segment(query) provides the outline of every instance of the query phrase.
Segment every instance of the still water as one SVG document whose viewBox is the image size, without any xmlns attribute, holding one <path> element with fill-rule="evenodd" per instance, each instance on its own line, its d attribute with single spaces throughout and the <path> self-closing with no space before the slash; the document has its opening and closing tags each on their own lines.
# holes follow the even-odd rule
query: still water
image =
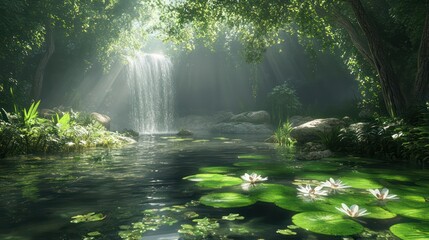
<svg viewBox="0 0 429 240">
<path fill-rule="evenodd" d="M 298 228 L 291 218 L 300 213 L 335 215 L 353 222 L 359 233 L 350 235 L 350 239 L 374 239 L 378 236 L 384 239 L 397 239 L 388 229 L 398 223 L 413 223 L 424 226 L 419 230 L 424 236 L 429 214 L 428 193 L 429 175 L 426 169 L 411 169 L 406 165 L 393 165 L 370 159 L 347 157 L 340 157 L 315 161 L 299 161 L 274 146 L 253 136 L 197 136 L 186 140 L 167 136 L 141 136 L 138 144 L 120 149 L 94 149 L 78 153 L 49 156 L 29 156 L 2 160 L 0 172 L 0 239 L 22 240 L 41 239 L 344 239 L 339 233 L 318 234 L 319 230 Z M 342 192 L 329 192 L 329 196 L 312 199 L 298 198 L 296 188 L 299 184 L 315 186 L 330 178 L 340 179 L 352 187 Z M 367 208 L 371 214 L 353 220 L 336 209 L 341 203 L 354 204 Z M 398 200 L 378 202 L 366 189 L 388 187 L 391 193 L 399 196 Z M 238 179 L 246 172 L 255 172 L 269 178 L 266 182 L 245 187 Z M 284 230 L 285 235 L 276 231 Z"/>
</svg>

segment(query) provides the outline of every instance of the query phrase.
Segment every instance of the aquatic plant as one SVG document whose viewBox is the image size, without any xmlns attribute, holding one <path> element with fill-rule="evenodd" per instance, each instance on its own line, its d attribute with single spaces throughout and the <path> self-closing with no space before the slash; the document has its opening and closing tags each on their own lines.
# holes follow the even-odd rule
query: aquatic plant
<svg viewBox="0 0 429 240">
<path fill-rule="evenodd" d="M 100 213 L 91 212 L 83 215 L 78 215 L 71 217 L 73 219 L 69 222 L 74 223 L 91 222 L 104 220 L 106 217 L 106 216 Z"/>
<path fill-rule="evenodd" d="M 299 185 L 297 189 L 299 192 L 298 194 L 304 197 L 314 198 L 322 196 L 327 196 L 328 194 L 329 193 L 325 190 L 322 190 L 323 186 L 319 186 L 312 188 L 308 183 L 305 187 L 301 185 Z"/>
<path fill-rule="evenodd" d="M 274 138 L 274 142 L 278 143 L 281 146 L 289 147 L 293 147 L 295 145 L 296 141 L 296 140 L 291 137 L 290 135 L 293 129 L 293 128 L 292 124 L 288 121 L 286 121 L 278 127 L 275 131 L 273 136 Z"/>
<path fill-rule="evenodd" d="M 349 208 L 346 204 L 342 203 L 341 206 L 341 208 L 336 207 L 336 209 L 340 211 L 353 218 L 362 216 L 367 215 L 369 214 L 366 209 L 362 208 L 360 210 L 358 205 L 353 205 Z"/>
<path fill-rule="evenodd" d="M 379 200 L 396 199 L 400 199 L 396 196 L 398 195 L 390 194 L 389 193 L 389 189 L 385 188 L 384 187 L 381 191 L 381 193 L 379 189 L 369 189 L 368 191 L 373 195 Z"/>
<path fill-rule="evenodd" d="M 331 179 L 327 180 L 321 184 L 321 186 L 330 188 L 335 190 L 346 189 L 344 188 L 349 188 L 352 186 L 348 186 L 342 183 L 342 181 L 338 179 L 336 180 L 332 179 L 334 178 L 329 178 Z"/>
<path fill-rule="evenodd" d="M 250 174 L 246 173 L 245 174 L 241 176 L 241 180 L 242 179 L 247 182 L 253 184 L 257 182 L 265 181 L 268 180 L 268 177 L 262 177 L 262 176 L 255 173 Z"/>
</svg>

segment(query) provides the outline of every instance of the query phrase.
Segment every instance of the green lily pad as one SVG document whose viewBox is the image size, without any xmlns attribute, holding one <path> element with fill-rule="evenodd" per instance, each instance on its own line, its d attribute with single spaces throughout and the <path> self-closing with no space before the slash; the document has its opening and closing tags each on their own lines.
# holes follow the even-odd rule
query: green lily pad
<svg viewBox="0 0 429 240">
<path fill-rule="evenodd" d="M 226 192 L 228 193 L 216 193 L 210 194 L 203 196 L 200 198 L 200 202 L 205 205 L 210 206 L 217 208 L 227 208 L 242 207 L 251 205 L 257 202 L 253 199 L 245 195 L 237 193 L 230 193 Z"/>
<path fill-rule="evenodd" d="M 187 141 L 191 141 L 194 139 L 192 138 L 170 138 L 172 139 L 168 139 L 167 141 L 174 142 L 180 142 Z"/>
<path fill-rule="evenodd" d="M 429 223 L 400 223 L 394 225 L 390 227 L 390 230 L 393 234 L 401 239 L 423 240 L 427 240 L 429 237 Z"/>
<path fill-rule="evenodd" d="M 284 235 L 295 235 L 298 234 L 290 229 L 278 229 L 276 232 L 276 233 Z"/>
<path fill-rule="evenodd" d="M 277 206 L 284 209 L 297 212 L 312 211 L 319 211 L 324 210 L 327 208 L 333 208 L 331 204 L 330 206 L 326 201 L 327 200 L 305 200 L 298 197 L 295 195 L 286 196 L 274 202 L 276 206 Z"/>
<path fill-rule="evenodd" d="M 365 207 L 369 213 L 368 215 L 363 216 L 364 218 L 383 219 L 388 219 L 393 218 L 397 216 L 396 214 L 386 210 L 384 208 L 377 206 L 367 206 L 369 207 Z"/>
<path fill-rule="evenodd" d="M 210 167 L 204 167 L 199 169 L 200 172 L 209 173 L 216 173 L 221 174 L 230 173 L 237 169 L 232 167 L 216 166 L 212 166 Z"/>
<path fill-rule="evenodd" d="M 223 137 L 216 137 L 212 139 L 223 141 L 229 140 L 229 138 Z"/>
<path fill-rule="evenodd" d="M 267 184 L 263 183 L 265 184 L 258 185 L 250 191 L 251 196 L 259 201 L 266 202 L 274 202 L 282 199 L 286 196 L 296 196 L 296 189 L 286 186 L 278 184 Z"/>
<path fill-rule="evenodd" d="M 184 179 L 192 181 L 197 182 L 196 185 L 201 187 L 212 188 L 221 188 L 227 186 L 233 186 L 242 183 L 242 181 L 240 178 L 219 174 L 215 174 L 206 173 L 202 174 L 198 174 L 189 176 L 182 178 Z"/>
<path fill-rule="evenodd" d="M 203 143 L 211 141 L 207 139 L 200 139 L 192 141 L 194 143 Z"/>
<path fill-rule="evenodd" d="M 341 167 L 338 163 L 322 162 L 309 162 L 302 166 L 301 165 L 301 169 L 308 171 L 336 171 Z"/>
<path fill-rule="evenodd" d="M 392 201 L 387 203 L 386 206 L 387 209 L 392 212 L 402 216 L 411 218 L 416 219 L 428 221 L 429 219 L 429 202 L 414 201 L 404 198 L 404 199 L 396 201 Z"/>
<path fill-rule="evenodd" d="M 249 154 L 245 155 L 239 155 L 238 158 L 241 159 L 248 159 L 259 160 L 270 159 L 270 157 L 265 155 Z"/>
<path fill-rule="evenodd" d="M 321 234 L 330 235 L 342 236 L 349 235 L 353 235 L 362 232 L 364 229 L 362 225 L 354 221 L 349 219 L 345 219 L 340 215 L 327 212 L 321 212 L 305 212 L 297 214 L 292 217 L 292 222 L 296 225 L 309 231 Z"/>
<path fill-rule="evenodd" d="M 377 182 L 371 179 L 366 178 L 362 177 L 352 176 L 341 176 L 340 179 L 345 183 L 350 186 L 354 188 L 365 189 L 369 189 L 382 188 L 383 186 Z"/>
<path fill-rule="evenodd" d="M 332 175 L 327 173 L 313 172 L 309 173 L 304 173 L 300 174 L 295 178 L 300 179 L 308 179 L 313 180 L 324 181 L 332 177 L 333 178 L 338 178 L 334 175 Z"/>
<path fill-rule="evenodd" d="M 100 213 L 96 214 L 95 212 L 91 212 L 83 215 L 78 215 L 71 217 L 73 219 L 69 222 L 74 223 L 91 222 L 104 220 L 106 216 Z"/>
<path fill-rule="evenodd" d="M 230 214 L 226 216 L 222 216 L 222 220 L 232 221 L 239 220 L 243 220 L 244 218 L 244 217 L 238 214 L 236 214 L 230 213 Z"/>
</svg>

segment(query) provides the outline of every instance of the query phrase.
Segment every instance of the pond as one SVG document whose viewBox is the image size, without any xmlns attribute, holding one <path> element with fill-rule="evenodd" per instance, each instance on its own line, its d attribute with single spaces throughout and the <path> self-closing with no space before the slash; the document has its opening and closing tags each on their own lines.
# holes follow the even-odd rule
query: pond
<svg viewBox="0 0 429 240">
<path fill-rule="evenodd" d="M 202 136 L 181 139 L 173 136 L 141 136 L 138 144 L 121 149 L 96 149 L 79 153 L 50 156 L 30 156 L 2 160 L 0 172 L 0 239 L 22 240 L 27 239 L 341 239 L 345 236 L 363 239 L 374 239 L 378 236 L 387 239 L 395 239 L 389 228 L 398 236 L 405 239 L 429 239 L 429 206 L 428 199 L 429 175 L 426 169 L 414 169 L 406 164 L 393 164 L 376 160 L 348 156 L 331 158 L 315 161 L 296 161 L 291 155 L 278 150 L 274 145 L 252 136 Z M 313 188 L 331 178 L 341 180 L 348 188 L 334 190 L 324 187 L 319 195 L 298 195 L 297 187 L 309 184 Z M 348 206 L 355 204 L 368 210 L 369 214 L 356 218 L 351 218 L 338 210 L 343 202 Z M 387 188 L 399 199 L 378 200 L 367 190 Z M 239 178 L 244 174 L 254 172 L 269 179 L 255 184 L 246 184 Z"/>
</svg>

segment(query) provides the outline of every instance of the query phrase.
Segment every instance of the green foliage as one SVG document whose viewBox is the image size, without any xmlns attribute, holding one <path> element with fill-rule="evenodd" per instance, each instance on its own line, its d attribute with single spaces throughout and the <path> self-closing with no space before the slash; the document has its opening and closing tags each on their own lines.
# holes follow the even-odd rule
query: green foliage
<svg viewBox="0 0 429 240">
<path fill-rule="evenodd" d="M 328 131 L 324 131 L 318 134 L 319 137 L 322 144 L 328 149 L 333 150 L 337 150 L 340 148 L 341 140 L 340 134 L 341 132 L 341 128 L 339 127 L 333 127 Z"/>
<path fill-rule="evenodd" d="M 38 108 L 40 103 L 40 99 L 39 101 L 35 102 L 32 103 L 27 111 L 25 107 L 23 110 L 23 121 L 26 126 L 30 126 L 37 118 L 38 114 Z"/>
<path fill-rule="evenodd" d="M 40 102 L 31 104 L 29 110 L 25 109 L 17 114 L 3 111 L 4 120 L 0 119 L 0 158 L 22 154 L 55 152 L 60 151 L 73 151 L 88 147 L 95 147 L 99 146 L 106 147 L 120 146 L 129 143 L 129 139 L 118 133 L 108 131 L 99 123 L 92 120 L 88 121 L 87 114 L 72 112 L 62 113 L 61 119 L 58 114 L 51 120 L 39 117 L 37 110 Z"/>
<path fill-rule="evenodd" d="M 302 106 L 293 88 L 291 88 L 287 82 L 286 82 L 281 85 L 274 87 L 272 91 L 268 95 L 268 104 L 270 111 L 271 118 L 272 122 L 277 123 L 285 121 L 288 118 L 296 114 L 301 107 Z"/>
<path fill-rule="evenodd" d="M 284 123 L 279 127 L 278 127 L 274 133 L 274 141 L 277 143 L 281 146 L 283 146 L 289 148 L 294 146 L 296 142 L 290 135 L 290 134 L 293 129 L 292 124 L 288 121 L 287 121 Z"/>
<path fill-rule="evenodd" d="M 196 222 L 196 225 L 185 224 L 181 225 L 181 230 L 180 228 L 178 232 L 182 235 L 183 235 L 185 239 L 210 239 L 218 234 L 216 234 L 216 233 L 219 228 L 219 223 L 215 220 L 207 218 L 203 218 L 201 219 L 195 219 L 191 221 Z"/>
<path fill-rule="evenodd" d="M 355 124 L 340 131 L 340 150 L 382 158 L 394 160 L 410 160 L 424 166 L 429 162 L 429 109 L 425 109 L 416 117 L 417 121 L 410 124 L 400 119 L 378 118 L 368 123 Z"/>
</svg>

